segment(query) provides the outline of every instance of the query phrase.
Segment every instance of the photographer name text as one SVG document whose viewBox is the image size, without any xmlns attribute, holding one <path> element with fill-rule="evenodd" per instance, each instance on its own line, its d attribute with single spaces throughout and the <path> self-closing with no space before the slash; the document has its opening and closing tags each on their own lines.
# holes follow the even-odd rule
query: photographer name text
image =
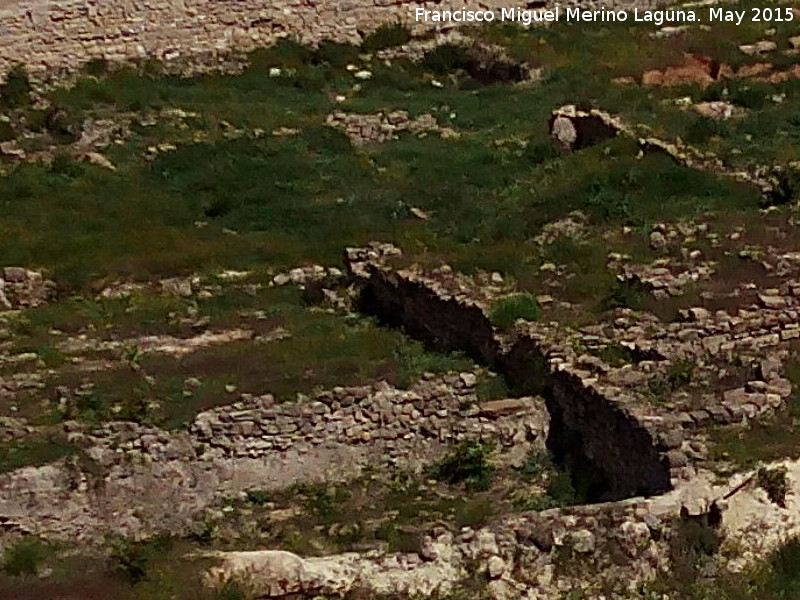
<svg viewBox="0 0 800 600">
<path fill-rule="evenodd" d="M 557 22 L 635 22 L 650 23 L 660 26 L 666 23 L 693 22 L 724 22 L 739 25 L 748 20 L 754 22 L 775 23 L 793 21 L 795 16 L 792 8 L 754 8 L 734 10 L 714 7 L 701 11 L 677 9 L 661 10 L 641 10 L 637 8 L 632 11 L 603 9 L 592 10 L 556 6 L 547 10 L 539 9 L 507 8 L 496 10 L 473 10 L 466 8 L 451 10 L 431 10 L 417 7 L 414 11 L 414 17 L 417 22 L 432 23 L 468 23 L 515 22 L 528 26 L 536 23 Z M 706 12 L 706 19 L 702 19 L 702 12 Z"/>
</svg>

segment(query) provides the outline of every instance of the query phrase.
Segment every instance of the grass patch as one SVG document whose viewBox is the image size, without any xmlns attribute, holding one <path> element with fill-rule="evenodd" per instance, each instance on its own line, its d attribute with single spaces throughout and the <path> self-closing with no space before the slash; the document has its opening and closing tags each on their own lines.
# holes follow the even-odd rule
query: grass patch
<svg viewBox="0 0 800 600">
<path fill-rule="evenodd" d="M 400 23 L 382 25 L 365 37 L 362 43 L 362 49 L 366 52 L 375 52 L 381 50 L 406 44 L 411 40 L 411 34 L 408 28 Z"/>
<path fill-rule="evenodd" d="M 438 463 L 429 468 L 431 475 L 438 480 L 453 484 L 463 484 L 467 490 L 476 491 L 489 489 L 491 482 L 493 468 L 489 462 L 489 457 L 493 449 L 489 444 L 468 440 L 461 443 L 453 449 Z"/>
<path fill-rule="evenodd" d="M 52 550 L 48 545 L 37 539 L 33 538 L 23 538 L 7 549 L 3 555 L 2 566 L 2 570 L 7 574 L 13 576 L 34 576 L 39 572 L 44 562 L 52 555 Z"/>
<path fill-rule="evenodd" d="M 489 317 L 494 326 L 503 331 L 508 331 L 518 319 L 522 319 L 530 321 L 536 321 L 539 317 L 539 308 L 538 304 L 533 296 L 527 293 L 518 293 L 501 298 L 496 301 L 491 308 Z"/>
<path fill-rule="evenodd" d="M 40 466 L 70 455 L 77 451 L 65 441 L 55 438 L 26 438 L 5 444 L 0 446 L 0 473 L 9 472 L 26 466 Z"/>
</svg>

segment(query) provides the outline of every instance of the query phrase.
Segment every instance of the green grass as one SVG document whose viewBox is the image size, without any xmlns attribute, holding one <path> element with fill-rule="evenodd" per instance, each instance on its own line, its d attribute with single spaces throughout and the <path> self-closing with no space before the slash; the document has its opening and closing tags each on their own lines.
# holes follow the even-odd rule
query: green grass
<svg viewBox="0 0 800 600">
<path fill-rule="evenodd" d="M 23 538 L 11 546 L 4 552 L 2 560 L 2 569 L 6 574 L 14 576 L 32 576 L 36 575 L 45 561 L 49 558 L 52 553 L 51 548 L 40 540 L 33 538 Z"/>
<path fill-rule="evenodd" d="M 477 262 L 511 272 L 521 280 L 531 279 L 537 250 L 530 241 L 544 224 L 577 209 L 586 211 L 599 226 L 696 216 L 710 210 L 738 211 L 757 208 L 758 198 L 753 190 L 675 165 L 667 157 L 638 157 L 634 144 L 621 140 L 570 155 L 557 155 L 548 139 L 546 125 L 550 110 L 561 103 L 586 101 L 652 124 L 675 117 L 674 135 L 684 135 L 697 119 L 663 107 L 658 98 L 635 87 L 610 85 L 609 78 L 641 66 L 642 55 L 621 50 L 632 44 L 652 50 L 649 66 L 660 66 L 681 55 L 674 47 L 647 39 L 647 28 L 585 26 L 526 31 L 515 28 L 489 28 L 478 36 L 505 45 L 513 58 L 547 65 L 545 81 L 536 86 L 480 85 L 466 76 L 449 80 L 441 90 L 430 85 L 428 67 L 400 60 L 388 66 L 378 62 L 360 65 L 374 72 L 358 93 L 350 93 L 353 80 L 346 64 L 361 64 L 355 47 L 327 43 L 314 51 L 289 42 L 253 54 L 251 67 L 240 75 L 179 78 L 144 69 L 99 70 L 70 89 L 52 91 L 52 98 L 71 115 L 112 116 L 119 112 L 136 112 L 129 142 L 107 152 L 120 169 L 112 174 L 87 165 L 21 166 L 0 180 L 0 236 L 18 241 L 0 249 L 0 264 L 29 264 L 48 268 L 63 286 L 79 288 L 103 277 L 146 277 L 263 263 L 290 265 L 306 262 L 339 262 L 342 247 L 381 238 L 397 242 L 412 253 L 453 257 L 467 264 Z M 394 143 L 355 151 L 342 134 L 323 127 L 325 116 L 337 107 L 329 97 L 347 92 L 346 111 L 407 110 L 413 115 L 428 112 L 463 134 L 460 140 L 406 137 Z M 403 42 L 400 27 L 379 29 L 367 44 L 382 46 Z M 575 284 L 574 296 L 600 292 L 610 283 L 596 278 Z M 158 118 L 151 125 L 140 115 L 176 107 L 196 115 Z M 144 161 L 147 147 L 173 141 L 178 149 Z M 301 129 L 297 137 L 272 138 L 267 133 L 280 126 Z M 422 223 L 407 210 L 413 206 L 432 213 L 431 220 Z M 239 129 L 243 138 L 228 140 L 230 127 Z M 281 77 L 269 77 L 269 68 L 282 68 Z M 789 114 L 791 107 L 782 105 L 777 120 Z M 592 96 L 576 97 L 576 90 L 592 90 Z"/>
<path fill-rule="evenodd" d="M 7 472 L 26 466 L 40 466 L 51 462 L 74 453 L 76 449 L 62 440 L 53 438 L 27 438 L 0 445 L 0 473 Z"/>
<path fill-rule="evenodd" d="M 256 340 L 237 341 L 201 349 L 182 357 L 142 354 L 132 341 L 117 357 L 119 365 L 88 376 L 65 366 L 49 377 L 48 390 L 61 384 L 80 391 L 75 394 L 62 416 L 96 422 L 115 417 L 176 427 L 188 422 L 196 412 L 237 398 L 239 393 L 273 394 L 281 401 L 294 401 L 299 393 L 308 393 L 338 385 L 355 385 L 383 379 L 402 387 L 410 386 L 426 372 L 440 373 L 473 369 L 473 363 L 459 355 L 434 353 L 397 331 L 384 329 L 364 318 L 329 314 L 304 307 L 298 290 L 291 288 L 271 288 L 254 295 L 231 292 L 203 302 L 140 294 L 127 299 L 58 305 L 28 310 L 16 324 L 18 334 L 17 349 L 38 348 L 41 358 L 51 361 L 56 359 L 43 351 L 64 337 L 50 333 L 54 329 L 74 335 L 88 333 L 97 339 L 119 340 L 125 337 L 166 333 L 183 337 L 193 335 L 192 327 L 179 322 L 192 313 L 192 321 L 207 317 L 210 330 L 243 326 L 265 336 L 282 327 L 289 335 L 284 339 L 263 343 Z M 261 317 L 245 316 L 256 310 Z M 200 383 L 186 383 L 195 377 Z M 63 352 L 56 355 L 65 362 Z"/>
<path fill-rule="evenodd" d="M 501 330 L 508 331 L 518 319 L 523 319 L 529 321 L 536 321 L 539 317 L 539 307 L 536 301 L 530 294 L 524 293 L 518 293 L 501 298 L 495 302 L 491 308 L 490 315 L 490 319 L 493 325 Z"/>
</svg>

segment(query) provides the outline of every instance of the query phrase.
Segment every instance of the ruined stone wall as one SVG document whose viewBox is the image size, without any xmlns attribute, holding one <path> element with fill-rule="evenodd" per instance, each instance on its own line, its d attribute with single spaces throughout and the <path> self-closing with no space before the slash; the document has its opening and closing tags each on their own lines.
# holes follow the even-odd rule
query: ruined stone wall
<svg viewBox="0 0 800 600">
<path fill-rule="evenodd" d="M 650 431 L 632 416 L 594 390 L 583 385 L 580 379 L 569 373 L 557 372 L 550 378 L 548 402 L 552 423 L 548 444 L 559 461 L 569 466 L 577 476 L 585 478 L 586 495 L 596 500 L 613 500 L 629 497 L 662 493 L 671 488 L 669 458 L 660 453 Z"/>
<path fill-rule="evenodd" d="M 420 381 L 408 390 L 397 389 L 383 382 L 367 386 L 335 388 L 318 394 L 303 403 L 274 404 L 270 396 L 245 404 L 228 405 L 199 414 L 191 429 L 196 440 L 206 445 L 212 455 L 218 449 L 224 456 L 257 458 L 292 449 L 308 449 L 325 446 L 369 447 L 370 453 L 387 462 L 403 463 L 407 466 L 426 461 L 443 451 L 453 442 L 468 438 L 498 441 L 504 448 L 536 440 L 542 445 L 547 431 L 545 409 L 542 402 L 529 399 L 507 401 L 496 410 L 493 401 L 479 406 L 475 393 L 476 377 L 471 372 Z"/>
<path fill-rule="evenodd" d="M 475 286 L 470 284 L 469 280 L 446 269 L 423 275 L 412 270 L 395 271 L 383 267 L 381 263 L 388 248 L 372 250 L 374 256 L 364 249 L 350 249 L 346 257 L 347 263 L 362 285 L 361 308 L 364 312 L 377 316 L 389 325 L 404 328 L 408 334 L 443 351 L 460 351 L 492 367 L 500 353 L 500 343 L 485 312 L 490 300 L 489 295 L 475 298 Z M 431 290 L 436 290 L 434 302 L 432 296 Z"/>
<path fill-rule="evenodd" d="M 682 428 L 673 420 L 650 414 L 648 407 L 627 400 L 618 388 L 601 389 L 592 373 L 574 364 L 572 353 L 561 332 L 534 325 L 519 331 L 516 339 L 501 340 L 486 314 L 492 300 L 486 287 L 469 286 L 469 279 L 446 268 L 427 273 L 412 268 L 393 270 L 389 264 L 398 251 L 392 245 L 378 245 L 365 249 L 353 249 L 348 252 L 348 265 L 354 276 L 360 278 L 364 297 L 362 308 L 419 339 L 430 342 L 447 351 L 463 351 L 502 372 L 517 392 L 544 395 L 551 418 L 548 446 L 560 461 L 574 471 L 593 472 L 597 475 L 586 494 L 596 501 L 661 493 L 669 489 L 676 474 L 672 469 L 686 466 L 685 456 L 673 453 L 683 442 L 683 435 L 663 436 L 664 430 L 674 432 Z"/>
<path fill-rule="evenodd" d="M 66 424 L 68 442 L 82 450 L 66 459 L 40 467 L 28 467 L 0 475 L 0 531 L 8 528 L 57 537 L 82 536 L 92 538 L 111 532 L 132 536 L 158 532 L 185 532 L 202 513 L 220 500 L 250 489 L 276 490 L 298 483 L 348 480 L 359 476 L 365 467 L 397 466 L 416 470 L 438 459 L 458 440 L 467 438 L 499 441 L 502 455 L 513 461 L 534 448 L 543 449 L 548 425 L 547 413 L 540 399 L 514 399 L 478 404 L 475 394 L 476 376 L 471 372 L 424 379 L 405 391 L 384 384 L 356 387 L 338 387 L 297 403 L 275 404 L 270 396 L 252 398 L 198 414 L 189 431 L 171 432 L 127 422 L 111 423 L 91 431 L 77 424 Z"/>
<path fill-rule="evenodd" d="M 404 0 L 286 0 L 265 2 L 260 0 L 39 0 L 0 2 L 0 74 L 15 62 L 25 63 L 37 70 L 70 69 L 95 57 L 118 61 L 150 57 L 169 60 L 207 54 L 215 55 L 235 50 L 246 50 L 270 44 L 282 36 L 295 36 L 306 42 L 315 42 L 326 38 L 342 41 L 359 42 L 363 33 L 377 28 L 380 24 L 399 21 L 411 22 L 416 7 L 441 10 L 462 8 L 463 2 L 452 0 L 423 2 Z M 653 0 L 612 0 L 601 4 L 611 7 L 653 6 Z M 524 7 L 524 3 L 507 0 L 492 0 L 472 8 Z M 600 3 L 582 2 L 581 6 L 586 9 Z"/>
</svg>

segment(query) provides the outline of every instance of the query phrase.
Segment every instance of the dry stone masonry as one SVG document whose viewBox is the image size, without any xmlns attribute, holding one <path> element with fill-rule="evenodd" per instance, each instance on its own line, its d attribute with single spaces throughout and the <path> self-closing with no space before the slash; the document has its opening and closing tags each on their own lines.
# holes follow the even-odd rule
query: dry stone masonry
<svg viewBox="0 0 800 600">
<path fill-rule="evenodd" d="M 340 481 L 357 477 L 366 465 L 418 469 L 441 457 L 456 441 L 467 438 L 497 440 L 509 461 L 535 448 L 543 449 L 548 425 L 547 413 L 540 398 L 530 398 L 478 403 L 475 394 L 476 374 L 467 372 L 424 379 L 405 391 L 381 383 L 365 387 L 335 388 L 294 404 L 275 404 L 271 396 L 245 397 L 242 401 L 199 414 L 188 431 L 173 433 L 125 422 L 110 423 L 99 429 L 88 429 L 74 422 L 64 425 L 68 442 L 82 450 L 79 454 L 43 467 L 28 467 L 0 476 L 0 517 L 27 531 L 59 537 L 82 536 L 92 538 L 112 531 L 135 536 L 148 533 L 186 531 L 197 517 L 218 500 L 248 489 L 282 489 L 299 482 Z"/>
<path fill-rule="evenodd" d="M 450 443 L 464 439 L 498 440 L 505 447 L 517 446 L 524 447 L 535 440 L 542 446 L 547 429 L 546 412 L 540 399 L 518 399 L 479 405 L 475 396 L 476 376 L 471 372 L 420 381 L 409 390 L 400 390 L 383 383 L 360 387 L 338 388 L 320 393 L 302 402 L 290 404 L 275 404 L 271 396 L 256 398 L 199 414 L 190 430 L 199 442 L 207 445 L 210 453 L 221 452 L 224 456 L 257 458 L 288 449 L 338 445 L 369 447 L 370 451 L 392 463 L 421 462 L 443 450 Z"/>
<path fill-rule="evenodd" d="M 397 138 L 399 134 L 404 132 L 414 135 L 423 135 L 429 133 L 437 133 L 443 138 L 447 139 L 457 137 L 458 133 L 450 127 L 440 127 L 434 117 L 428 113 L 413 119 L 406 111 L 383 112 L 373 115 L 350 114 L 339 111 L 329 115 L 326 122 L 330 126 L 344 131 L 354 146 L 363 146 L 370 143 L 383 143 Z"/>
<path fill-rule="evenodd" d="M 581 110 L 574 105 L 566 105 L 555 109 L 552 113 L 549 125 L 551 135 L 558 145 L 565 150 L 574 151 L 603 142 L 620 134 L 636 141 L 643 153 L 662 153 L 668 155 L 677 163 L 692 169 L 716 174 L 754 185 L 764 194 L 768 195 L 775 189 L 776 181 L 762 173 L 763 168 L 759 168 L 752 172 L 730 169 L 713 153 L 700 150 L 679 140 L 673 142 L 651 136 L 643 136 L 632 126 L 605 111 L 598 109 Z"/>
<path fill-rule="evenodd" d="M 169 61 L 190 60 L 200 57 L 221 57 L 234 51 L 244 51 L 271 44 L 281 37 L 296 37 L 305 42 L 315 43 L 325 39 L 359 43 L 363 33 L 371 31 L 383 24 L 401 21 L 419 28 L 443 27 L 439 24 L 414 23 L 414 9 L 454 10 L 462 8 L 463 3 L 449 0 L 445 2 L 397 0 L 321 0 L 314 2 L 291 0 L 266 3 L 260 0 L 238 0 L 234 2 L 218 0 L 113 0 L 107 3 L 88 0 L 4 0 L 0 5 L 0 74 L 6 71 L 15 63 L 23 63 L 38 71 L 71 70 L 93 59 L 123 61 L 153 58 Z M 519 6 L 512 0 L 493 0 L 480 6 L 495 10 Z M 621 0 L 602 4 L 608 8 L 632 8 L 634 3 Z M 642 9 L 654 7 L 657 2 L 642 0 L 634 4 Z M 596 4 L 581 2 L 581 8 L 593 8 Z"/>
<path fill-rule="evenodd" d="M 465 351 L 504 374 L 514 388 L 544 395 L 551 418 L 548 446 L 558 459 L 578 471 L 599 475 L 591 485 L 596 500 L 660 493 L 696 475 L 696 467 L 706 459 L 707 451 L 702 432 L 707 426 L 743 422 L 775 410 L 792 394 L 792 385 L 782 374 L 782 361 L 788 357 L 788 345 L 800 335 L 796 279 L 787 279 L 780 288 L 762 290 L 752 308 L 740 308 L 735 315 L 696 307 L 683 312 L 684 320 L 665 324 L 655 317 L 620 308 L 610 321 L 572 331 L 553 323 L 519 323 L 513 336 L 501 336 L 492 326 L 486 312 L 492 301 L 485 288 L 470 287 L 470 280 L 443 267 L 429 274 L 415 267 L 392 269 L 391 264 L 399 251 L 390 245 L 375 245 L 367 249 L 348 249 L 351 272 L 364 279 L 362 304 L 366 310 L 426 341 L 435 341 L 445 349 Z M 759 365 L 757 374 L 744 370 L 742 384 L 731 383 L 736 359 Z M 708 384 L 691 392 L 678 388 L 689 379 L 703 380 Z M 608 349 L 630 357 L 620 362 L 602 359 Z"/>
<path fill-rule="evenodd" d="M 21 267 L 5 267 L 0 272 L 0 310 L 5 310 L 39 306 L 45 303 L 54 296 L 56 287 L 54 282 L 44 278 L 42 273 Z"/>
</svg>

